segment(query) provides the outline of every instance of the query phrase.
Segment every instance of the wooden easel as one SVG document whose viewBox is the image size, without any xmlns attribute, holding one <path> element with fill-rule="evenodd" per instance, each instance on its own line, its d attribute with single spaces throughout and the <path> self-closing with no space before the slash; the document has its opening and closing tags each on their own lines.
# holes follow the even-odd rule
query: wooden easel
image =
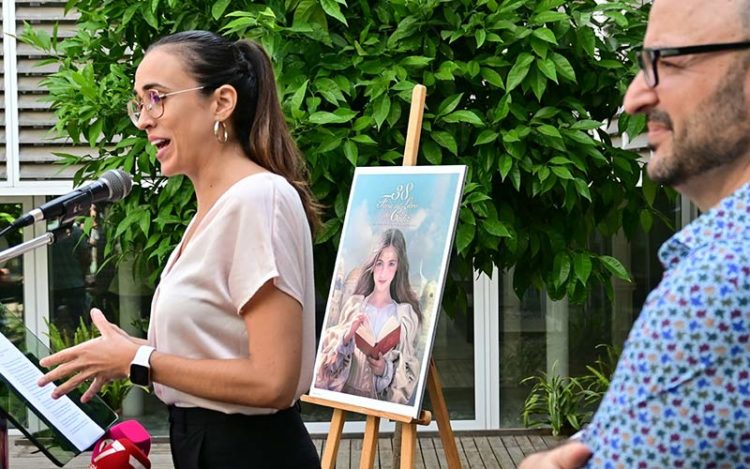
<svg viewBox="0 0 750 469">
<path fill-rule="evenodd" d="M 432 414 L 428 411 L 422 410 L 418 418 L 414 419 L 400 415 L 342 403 L 320 398 L 303 395 L 300 400 L 334 409 L 321 463 L 323 469 L 335 469 L 339 445 L 347 412 L 352 412 L 367 416 L 360 463 L 360 469 L 373 469 L 377 447 L 380 418 L 386 418 L 395 421 L 397 426 L 401 425 L 401 443 L 400 468 L 405 469 L 413 468 L 417 442 L 417 434 L 416 425 L 428 425 L 432 419 Z M 427 375 L 427 391 L 430 398 L 449 469 L 459 469 L 461 465 L 439 376 L 434 360 L 431 359 Z M 416 85 L 413 91 L 405 148 L 403 166 L 416 166 L 426 92 L 426 88 L 422 85 Z"/>
</svg>

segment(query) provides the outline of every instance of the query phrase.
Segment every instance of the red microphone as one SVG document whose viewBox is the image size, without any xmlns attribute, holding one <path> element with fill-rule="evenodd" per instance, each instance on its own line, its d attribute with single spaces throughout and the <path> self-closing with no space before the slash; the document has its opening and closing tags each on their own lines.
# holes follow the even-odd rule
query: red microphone
<svg viewBox="0 0 750 469">
<path fill-rule="evenodd" d="M 101 447 L 96 456 L 92 456 L 92 460 L 88 469 L 151 469 L 151 464 L 147 456 L 132 442 L 124 438 L 115 440 L 105 440 L 100 442 L 96 447 Z"/>
<path fill-rule="evenodd" d="M 114 425 L 108 429 L 104 436 L 99 441 L 94 448 L 93 458 L 97 455 L 97 449 L 102 441 L 119 439 L 124 438 L 135 444 L 146 456 L 150 453 L 151 437 L 147 430 L 136 420 L 127 420 Z"/>
<path fill-rule="evenodd" d="M 148 459 L 151 443 L 150 433 L 136 420 L 127 420 L 111 427 L 93 447 L 90 469 L 101 468 L 113 469 L 118 468 L 128 469 L 129 468 L 138 469 L 142 467 L 151 468 Z M 132 464 L 133 461 L 141 465 Z"/>
</svg>

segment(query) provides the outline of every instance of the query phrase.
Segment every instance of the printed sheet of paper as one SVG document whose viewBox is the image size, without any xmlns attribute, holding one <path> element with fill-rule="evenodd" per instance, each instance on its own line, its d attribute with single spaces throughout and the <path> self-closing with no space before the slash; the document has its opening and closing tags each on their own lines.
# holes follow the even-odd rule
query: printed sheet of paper
<svg viewBox="0 0 750 469">
<path fill-rule="evenodd" d="M 53 382 L 43 387 L 38 387 L 37 382 L 43 374 L 41 370 L 4 336 L 0 333 L 0 375 L 28 401 L 29 405 L 38 411 L 52 426 L 56 428 L 80 451 L 84 451 L 106 432 L 78 407 L 67 395 L 57 399 L 52 399 L 51 395 L 56 386 Z"/>
</svg>

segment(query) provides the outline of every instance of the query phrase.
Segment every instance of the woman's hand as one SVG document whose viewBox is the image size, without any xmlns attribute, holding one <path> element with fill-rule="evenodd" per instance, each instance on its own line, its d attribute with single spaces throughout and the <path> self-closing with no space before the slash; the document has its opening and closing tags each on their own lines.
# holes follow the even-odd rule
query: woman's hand
<svg viewBox="0 0 750 469">
<path fill-rule="evenodd" d="M 359 327 L 363 324 L 367 324 L 368 322 L 366 314 L 360 313 L 352 322 L 349 330 L 344 338 L 344 342 L 347 343 L 351 341 L 355 333 Z"/>
<path fill-rule="evenodd" d="M 139 346 L 137 342 L 118 327 L 108 322 L 101 311 L 97 309 L 91 309 L 91 320 L 101 334 L 101 336 L 61 351 L 40 360 L 41 365 L 47 367 L 57 367 L 40 378 L 38 386 L 44 386 L 50 382 L 67 378 L 69 379 L 54 390 L 52 397 L 57 398 L 66 394 L 87 380 L 94 380 L 81 398 L 81 402 L 89 402 L 105 383 L 115 379 L 128 377 L 129 371 L 129 366 Z"/>
<path fill-rule="evenodd" d="M 386 362 L 383 357 L 382 353 L 378 353 L 378 358 L 373 358 L 369 356 L 367 358 L 368 363 L 371 368 L 372 372 L 377 376 L 384 376 L 386 369 Z"/>
</svg>

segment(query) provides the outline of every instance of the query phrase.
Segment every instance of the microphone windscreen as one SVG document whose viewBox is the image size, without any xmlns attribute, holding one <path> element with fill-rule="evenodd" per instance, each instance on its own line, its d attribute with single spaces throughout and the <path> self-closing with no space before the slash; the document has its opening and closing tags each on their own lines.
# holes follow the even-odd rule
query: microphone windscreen
<svg viewBox="0 0 750 469">
<path fill-rule="evenodd" d="M 126 439 L 131 442 L 137 447 L 146 455 L 150 454 L 151 437 L 147 430 L 136 420 L 126 420 L 110 427 L 102 438 L 97 442 L 93 448 L 92 461 L 102 450 L 104 446 L 112 440 L 122 439 Z"/>
<path fill-rule="evenodd" d="M 117 201 L 122 199 L 129 194 L 132 188 L 132 177 L 124 171 L 119 169 L 114 169 L 104 173 L 99 180 L 103 182 L 109 189 L 110 193 L 109 201 Z"/>
<path fill-rule="evenodd" d="M 147 456 L 134 444 L 125 438 L 114 440 L 104 444 L 100 451 L 92 460 L 89 469 L 151 469 L 151 464 Z"/>
<path fill-rule="evenodd" d="M 137 446 L 143 453 L 147 455 L 150 453 L 151 437 L 147 430 L 136 420 L 126 420 L 110 427 L 107 433 L 111 439 L 116 439 L 125 438 Z"/>
</svg>

